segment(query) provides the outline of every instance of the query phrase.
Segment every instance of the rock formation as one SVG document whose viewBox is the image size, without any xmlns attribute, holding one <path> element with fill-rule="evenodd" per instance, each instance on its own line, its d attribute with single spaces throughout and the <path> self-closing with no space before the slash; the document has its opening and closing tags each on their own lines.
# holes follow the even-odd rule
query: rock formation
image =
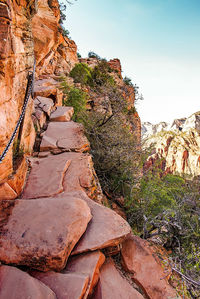
<svg viewBox="0 0 200 299">
<path fill-rule="evenodd" d="M 105 299 L 112 298 L 159 298 L 156 294 L 161 294 L 163 299 L 176 296 L 176 292 L 165 279 L 160 283 L 164 276 L 162 266 L 148 247 L 149 243 L 131 235 L 131 228 L 125 219 L 109 208 L 102 205 L 104 196 L 93 166 L 89 143 L 85 135 L 83 126 L 72 121 L 73 107 L 62 107 L 62 94 L 56 76 L 62 72 L 68 73 L 77 62 L 76 47 L 75 43 L 62 35 L 59 23 L 60 14 L 58 0 L 4 1 L 0 2 L 0 63 L 1 67 L 0 78 L 1 99 L 0 106 L 0 154 L 8 142 L 19 116 L 23 103 L 27 81 L 27 73 L 33 69 L 35 52 L 36 64 L 36 77 L 33 98 L 30 98 L 24 121 L 19 133 L 16 137 L 18 149 L 24 149 L 13 169 L 13 145 L 0 167 L 0 299 L 37 298 L 56 298 L 60 299 L 97 298 Z M 135 134 L 139 145 L 141 128 L 139 115 L 135 111 L 130 118 L 131 131 Z M 117 58 L 109 62 L 119 86 L 124 87 L 121 75 L 121 64 Z M 124 90 L 129 111 L 134 111 L 135 94 L 133 86 Z M 37 135 L 33 153 L 33 147 L 36 129 Z M 150 275 L 156 271 L 156 280 Z M 123 270 L 120 260 L 120 254 L 123 259 Z M 95 64 L 94 59 L 90 59 L 91 64 Z M 146 282 L 145 271 L 149 276 Z"/>
<path fill-rule="evenodd" d="M 163 164 L 163 170 L 167 173 L 185 175 L 192 178 L 200 175 L 200 113 L 198 112 L 191 115 L 190 117 L 181 119 L 177 119 L 172 122 L 172 124 L 162 123 L 155 125 L 144 123 L 142 127 L 144 140 L 146 148 L 152 144 L 155 149 L 155 153 L 152 154 L 148 159 L 144 167 L 147 168 L 153 164 L 159 159 L 164 159 Z"/>
</svg>

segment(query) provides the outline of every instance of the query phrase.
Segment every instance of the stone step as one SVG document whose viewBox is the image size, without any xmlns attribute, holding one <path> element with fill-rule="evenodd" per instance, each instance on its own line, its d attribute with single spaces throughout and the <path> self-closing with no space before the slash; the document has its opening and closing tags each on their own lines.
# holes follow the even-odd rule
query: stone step
<svg viewBox="0 0 200 299">
<path fill-rule="evenodd" d="M 31 159 L 32 168 L 22 195 L 22 198 L 31 199 L 45 197 L 50 197 L 55 195 L 63 191 L 63 181 L 64 175 L 70 164 L 70 160 L 66 152 L 61 155 L 51 156 L 44 158 L 35 158 Z"/>
<path fill-rule="evenodd" d="M 122 244 L 122 248 L 121 252 L 122 258 L 122 263 L 124 267 L 125 271 L 129 272 L 134 282 L 140 286 L 143 290 L 147 297 L 151 299 L 157 299 L 164 298 L 162 299 L 173 298 L 178 298 L 175 290 L 170 286 L 168 282 L 164 265 L 162 265 L 158 256 L 159 252 L 157 247 L 157 253 L 153 245 L 146 241 L 142 239 L 137 236 L 132 235 Z M 168 269 L 170 274 L 172 272 Z M 163 252 L 161 255 L 163 256 Z"/>
<path fill-rule="evenodd" d="M 91 220 L 87 227 L 86 231 L 77 244 L 73 250 L 71 254 L 74 255 L 90 251 L 94 251 L 100 249 L 117 246 L 125 240 L 132 230 L 128 223 L 120 216 L 112 210 L 91 200 L 83 191 L 76 191 L 74 192 L 70 192 L 68 193 L 64 192 L 58 195 L 57 194 L 57 198 L 69 199 L 69 200 L 73 197 L 83 199 L 87 204 L 90 208 L 92 216 Z"/>
<path fill-rule="evenodd" d="M 84 274 L 74 273 L 68 273 L 64 274 L 53 272 L 42 273 L 40 272 L 31 272 L 31 276 L 32 275 L 43 283 L 47 286 L 56 294 L 56 298 L 59 299 L 82 299 L 84 296 L 88 286 L 89 278 L 88 276 Z"/>
<path fill-rule="evenodd" d="M 50 117 L 50 121 L 59 122 L 69 122 L 71 119 L 73 115 L 74 111 L 73 107 L 58 106 L 55 111 L 51 113 Z"/>
<path fill-rule="evenodd" d="M 44 284 L 32 277 L 28 274 L 14 267 L 8 266 L 0 266 L 0 298 L 3 299 L 21 299 L 26 298 L 49 299 L 56 299 L 56 296 L 54 292 Z"/>
<path fill-rule="evenodd" d="M 63 271 L 63 273 L 82 273 L 89 276 L 89 281 L 87 289 L 84 298 L 86 298 L 89 296 L 91 296 L 98 281 L 99 277 L 99 271 L 105 260 L 105 257 L 103 253 L 99 251 L 83 254 L 76 256 L 70 257 L 67 263 L 66 267 Z"/>
<path fill-rule="evenodd" d="M 46 198 L 31 200 L 12 200 L 6 201 L 4 200 L 0 202 L 0 213 L 1 217 L 0 228 L 0 261 L 6 264 L 24 265 L 45 272 L 51 270 L 60 271 L 65 267 L 67 259 L 75 245 L 78 241 L 85 231 L 88 223 L 92 217 L 88 206 L 85 201 L 77 197 L 66 198 Z"/>
<path fill-rule="evenodd" d="M 61 273 L 53 272 L 54 271 L 43 273 L 36 271 L 28 271 L 32 276 L 40 280 L 54 291 L 58 299 L 63 299 L 70 298 L 68 299 L 86 298 L 92 294 L 95 287 L 98 281 L 99 277 L 99 271 L 101 267 L 105 260 L 105 256 L 100 251 L 84 254 L 74 257 L 70 257 L 67 263 L 66 267 Z"/>
<path fill-rule="evenodd" d="M 91 298 L 96 299 L 106 299 L 110 298 L 117 299 L 144 299 L 144 298 L 137 290 L 132 287 L 126 279 L 122 277 L 116 268 L 113 261 L 109 258 L 104 265 L 102 267 L 100 271 L 100 277 L 94 296 Z M 164 297 L 160 297 L 160 299 L 162 298 Z"/>
<path fill-rule="evenodd" d="M 40 147 L 40 151 L 55 151 L 56 153 L 64 151 L 68 151 L 83 152 L 88 151 L 90 147 L 89 142 L 85 136 L 83 126 L 80 124 L 79 124 L 72 121 L 68 122 L 50 122 L 47 129 L 44 134 L 42 140 Z"/>
</svg>

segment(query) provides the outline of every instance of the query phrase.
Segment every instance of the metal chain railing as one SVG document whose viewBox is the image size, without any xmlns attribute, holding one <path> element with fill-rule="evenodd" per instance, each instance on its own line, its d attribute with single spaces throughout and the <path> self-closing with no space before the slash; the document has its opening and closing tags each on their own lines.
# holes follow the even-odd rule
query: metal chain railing
<svg viewBox="0 0 200 299">
<path fill-rule="evenodd" d="M 24 117 L 28 102 L 29 99 L 31 94 L 33 95 L 34 78 L 35 76 L 36 61 L 34 59 L 33 71 L 29 72 L 27 85 L 24 102 L 20 116 L 15 128 L 11 137 L 8 143 L 0 157 L 0 164 L 1 164 L 5 157 L 7 153 L 8 152 L 11 145 L 14 140 L 17 133 L 18 129 L 22 122 Z"/>
</svg>

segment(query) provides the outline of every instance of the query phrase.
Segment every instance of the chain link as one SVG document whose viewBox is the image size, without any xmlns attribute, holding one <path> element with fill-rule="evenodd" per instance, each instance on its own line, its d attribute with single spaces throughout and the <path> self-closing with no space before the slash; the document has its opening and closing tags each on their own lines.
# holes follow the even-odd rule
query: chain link
<svg viewBox="0 0 200 299">
<path fill-rule="evenodd" d="M 27 85 L 25 97 L 24 104 L 22 108 L 22 110 L 18 121 L 11 137 L 6 147 L 0 157 L 0 164 L 1 164 L 5 157 L 7 153 L 8 152 L 11 145 L 14 140 L 17 133 L 18 129 L 22 122 L 24 117 L 28 102 L 28 100 L 29 100 L 31 93 L 33 97 L 33 90 L 35 73 L 36 63 L 34 59 L 34 62 L 33 71 L 29 73 Z"/>
</svg>

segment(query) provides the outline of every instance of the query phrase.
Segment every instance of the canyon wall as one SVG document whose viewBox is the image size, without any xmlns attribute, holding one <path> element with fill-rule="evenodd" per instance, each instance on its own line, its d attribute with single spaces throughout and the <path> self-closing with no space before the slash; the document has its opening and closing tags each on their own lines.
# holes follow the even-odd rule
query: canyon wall
<svg viewBox="0 0 200 299">
<path fill-rule="evenodd" d="M 171 125 L 165 123 L 161 123 L 157 125 L 143 124 L 143 136 L 146 137 L 145 143 L 145 147 L 153 146 L 154 152 L 148 159 L 144 167 L 146 169 L 153 165 L 158 159 L 163 159 L 162 166 L 164 172 L 168 173 L 184 175 L 191 178 L 195 177 L 200 175 L 200 111 L 187 118 L 174 120 Z"/>
<path fill-rule="evenodd" d="M 57 0 L 30 0 L 6 1 L 4 0 L 0 2 L 0 37 L 1 41 L 0 46 L 0 138 L 0 152 L 1 154 L 9 141 L 19 118 L 24 102 L 28 73 L 33 71 L 34 57 L 36 60 L 36 78 L 50 74 L 55 75 L 64 72 L 68 73 L 78 61 L 76 52 L 77 50 L 76 44 L 68 38 L 62 35 L 62 29 L 59 24 L 60 16 L 59 6 Z M 31 154 L 35 140 L 35 131 L 31 117 L 34 112 L 34 107 L 32 98 L 30 98 L 27 108 L 20 136 L 16 136 L 14 143 L 14 150 L 12 145 L 1 165 L 0 172 L 0 183 L 7 182 L 8 177 L 12 175 L 13 171 L 13 158 L 17 145 L 24 154 Z"/>
</svg>

